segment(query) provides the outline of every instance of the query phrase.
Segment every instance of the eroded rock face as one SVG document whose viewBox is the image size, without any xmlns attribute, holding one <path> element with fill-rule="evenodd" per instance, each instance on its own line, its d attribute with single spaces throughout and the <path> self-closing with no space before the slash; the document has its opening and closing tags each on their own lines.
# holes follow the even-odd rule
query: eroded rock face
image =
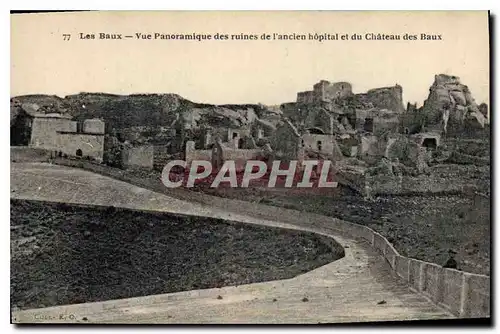
<svg viewBox="0 0 500 334">
<path fill-rule="evenodd" d="M 439 125 L 442 130 L 446 132 L 449 123 L 452 126 L 463 126 L 465 125 L 477 128 L 483 128 L 486 120 L 485 116 L 480 111 L 468 87 L 460 82 L 459 77 L 444 74 L 440 74 L 435 76 L 434 82 L 430 89 L 429 95 L 427 99 L 424 103 L 423 110 L 427 117 L 427 123 L 430 125 Z"/>
</svg>

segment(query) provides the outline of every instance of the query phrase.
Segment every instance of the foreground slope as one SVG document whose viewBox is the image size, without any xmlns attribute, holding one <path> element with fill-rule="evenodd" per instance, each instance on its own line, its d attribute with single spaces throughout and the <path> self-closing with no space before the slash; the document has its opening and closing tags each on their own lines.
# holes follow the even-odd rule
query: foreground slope
<svg viewBox="0 0 500 334">
<path fill-rule="evenodd" d="M 147 190 L 116 180 L 81 170 L 44 164 L 12 163 L 11 168 L 11 197 L 20 199 L 45 200 L 82 204 L 109 205 L 128 208 L 181 213 L 227 219 L 249 223 L 312 231 L 331 236 L 345 247 L 345 257 L 322 267 L 291 279 L 238 286 L 199 290 L 94 303 L 79 304 L 13 312 L 12 319 L 13 323 L 54 322 L 146 323 L 321 323 L 431 319 L 453 317 L 421 296 L 409 291 L 404 282 L 391 275 L 390 267 L 372 247 L 364 242 L 340 234 L 329 226 L 328 221 L 333 219 L 307 213 L 302 213 L 260 205 L 254 215 L 246 210 L 244 215 L 226 208 L 191 203 Z"/>
</svg>

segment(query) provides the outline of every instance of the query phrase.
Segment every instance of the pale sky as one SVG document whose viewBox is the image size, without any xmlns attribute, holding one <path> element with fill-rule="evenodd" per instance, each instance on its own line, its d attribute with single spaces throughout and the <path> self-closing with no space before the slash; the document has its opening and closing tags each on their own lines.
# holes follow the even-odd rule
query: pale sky
<svg viewBox="0 0 500 334">
<path fill-rule="evenodd" d="M 195 102 L 218 104 L 262 103 L 271 105 L 295 101 L 297 91 L 311 90 L 313 84 L 321 80 L 351 82 L 355 93 L 364 92 L 368 89 L 399 84 L 403 87 L 403 100 L 423 104 L 435 74 L 442 73 L 456 75 L 468 86 L 477 102 L 489 102 L 489 44 L 487 12 L 311 12 L 102 12 L 11 15 L 11 96 L 30 94 L 52 94 L 61 96 L 83 92 L 102 92 L 118 94 L 145 93 L 176 93 Z M 332 41 L 224 40 L 198 41 L 152 40 L 99 40 L 99 32 L 132 36 L 136 33 L 183 34 L 191 33 L 208 34 L 283 34 L 300 33 L 359 34 L 363 36 L 367 33 L 403 34 L 440 34 L 443 40 L 390 41 L 346 40 Z M 79 33 L 95 34 L 95 40 L 79 40 Z M 63 41 L 63 34 L 71 34 L 70 41 Z"/>
</svg>

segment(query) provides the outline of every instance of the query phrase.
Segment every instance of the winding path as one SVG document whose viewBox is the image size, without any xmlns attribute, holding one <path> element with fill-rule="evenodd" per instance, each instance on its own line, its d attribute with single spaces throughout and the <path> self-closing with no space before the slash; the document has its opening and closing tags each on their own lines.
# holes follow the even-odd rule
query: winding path
<svg viewBox="0 0 500 334">
<path fill-rule="evenodd" d="M 12 312 L 12 323 L 52 322 L 73 323 L 265 323 L 329 323 L 371 321 L 384 321 L 452 318 L 453 316 L 420 295 L 410 291 L 400 279 L 394 276 L 385 260 L 367 243 L 342 234 L 329 226 L 334 218 L 252 203 L 243 204 L 238 201 L 212 198 L 210 205 L 185 201 L 137 187 L 121 181 L 78 169 L 39 163 L 11 163 L 11 198 L 51 201 L 92 205 L 110 205 L 126 208 L 169 212 L 228 219 L 248 223 L 311 231 L 330 236 L 345 247 L 345 257 L 341 259 L 291 279 L 236 286 L 182 292 L 92 303 L 68 305 Z"/>
</svg>

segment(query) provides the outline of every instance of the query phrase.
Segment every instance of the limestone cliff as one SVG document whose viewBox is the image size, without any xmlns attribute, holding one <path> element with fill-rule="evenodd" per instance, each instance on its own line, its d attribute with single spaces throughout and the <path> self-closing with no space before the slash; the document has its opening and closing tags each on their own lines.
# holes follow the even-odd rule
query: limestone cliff
<svg viewBox="0 0 500 334">
<path fill-rule="evenodd" d="M 428 98 L 424 103 L 422 112 L 426 117 L 426 126 L 440 125 L 441 130 L 447 131 L 449 127 L 461 127 L 465 125 L 478 128 L 484 128 L 486 120 L 485 116 L 480 111 L 468 87 L 460 82 L 460 77 L 443 74 L 435 75 L 434 84 L 430 87 Z"/>
</svg>

